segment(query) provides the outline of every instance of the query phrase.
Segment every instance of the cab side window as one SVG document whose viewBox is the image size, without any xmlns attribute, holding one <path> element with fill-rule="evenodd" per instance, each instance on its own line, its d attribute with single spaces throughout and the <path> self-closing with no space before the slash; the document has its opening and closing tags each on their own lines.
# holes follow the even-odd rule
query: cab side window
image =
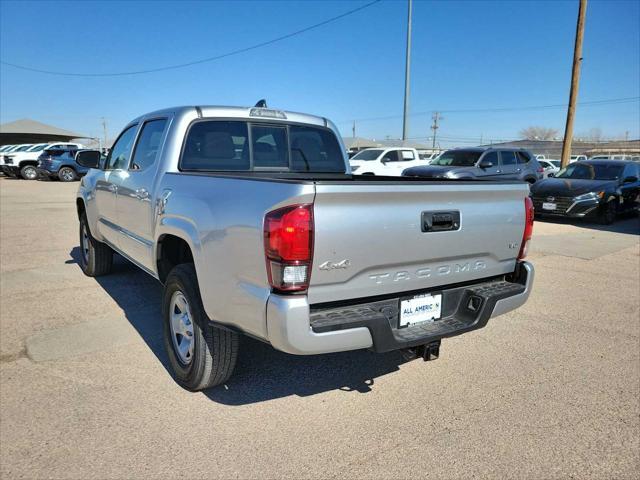
<svg viewBox="0 0 640 480">
<path fill-rule="evenodd" d="M 162 142 L 167 121 L 166 119 L 159 119 L 146 122 L 142 128 L 132 158 L 130 170 L 143 170 L 154 164 L 158 156 Z"/>
<path fill-rule="evenodd" d="M 127 128 L 120 136 L 112 148 L 107 161 L 106 168 L 107 170 L 126 169 L 127 167 L 135 136 L 137 125 L 134 125 Z"/>
<path fill-rule="evenodd" d="M 498 160 L 498 155 L 496 151 L 490 151 L 482 157 L 482 161 L 488 161 L 492 163 L 493 167 L 497 167 L 499 165 Z"/>
</svg>

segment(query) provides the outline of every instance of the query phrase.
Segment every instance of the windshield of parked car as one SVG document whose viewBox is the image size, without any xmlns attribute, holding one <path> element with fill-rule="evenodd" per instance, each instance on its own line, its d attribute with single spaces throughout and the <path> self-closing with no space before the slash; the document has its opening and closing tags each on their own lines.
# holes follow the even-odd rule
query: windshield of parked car
<svg viewBox="0 0 640 480">
<path fill-rule="evenodd" d="M 479 151 L 450 150 L 445 152 L 432 161 L 430 165 L 443 166 L 474 166 L 483 152 Z"/>
<path fill-rule="evenodd" d="M 622 166 L 613 164 L 597 163 L 573 163 L 560 171 L 555 178 L 585 179 L 586 180 L 615 180 L 620 178 L 622 174 L 623 168 Z"/>
<path fill-rule="evenodd" d="M 27 145 L 24 145 L 20 147 L 13 151 L 17 152 L 20 152 L 28 150 L 28 149 L 33 146 L 31 144 Z"/>
<path fill-rule="evenodd" d="M 560 168 L 561 164 L 561 162 L 557 160 L 550 160 L 550 163 L 557 168 Z"/>
<path fill-rule="evenodd" d="M 41 145 L 36 145 L 28 149 L 29 152 L 34 152 L 41 151 L 49 145 L 47 144 L 39 144 Z"/>
<path fill-rule="evenodd" d="M 380 154 L 384 151 L 380 149 L 377 149 L 373 150 L 365 150 L 361 151 L 351 158 L 351 160 L 356 160 L 369 161 L 376 160 L 380 155 Z"/>
</svg>

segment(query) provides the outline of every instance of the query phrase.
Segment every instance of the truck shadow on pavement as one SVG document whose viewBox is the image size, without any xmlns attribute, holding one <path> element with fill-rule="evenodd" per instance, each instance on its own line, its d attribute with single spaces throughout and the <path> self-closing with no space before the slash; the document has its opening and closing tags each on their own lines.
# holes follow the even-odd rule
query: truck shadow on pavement
<svg viewBox="0 0 640 480">
<path fill-rule="evenodd" d="M 201 392 L 212 400 L 225 405 L 245 405 L 293 395 L 304 397 L 332 390 L 366 393 L 371 391 L 376 378 L 396 371 L 406 361 L 400 352 L 378 354 L 364 350 L 323 355 L 299 356 L 283 353 L 262 342 L 243 336 L 240 343 L 240 352 L 235 372 L 227 384 Z M 95 278 L 96 282 L 112 297 L 123 311 L 127 319 L 164 367 L 168 375 L 172 375 L 164 347 L 160 306 L 162 287 L 159 282 L 118 255 L 115 255 L 112 274 Z M 71 259 L 65 263 L 80 263 L 80 250 L 75 246 L 70 253 Z"/>
<path fill-rule="evenodd" d="M 613 224 L 609 225 L 598 224 L 589 219 L 559 218 L 544 216 L 540 217 L 536 216 L 535 221 L 554 224 L 566 224 L 574 226 L 578 228 L 595 230 L 607 232 L 631 235 L 640 235 L 640 216 L 636 215 L 626 214 L 617 218 Z M 534 230 L 535 233 L 535 225 Z"/>
</svg>

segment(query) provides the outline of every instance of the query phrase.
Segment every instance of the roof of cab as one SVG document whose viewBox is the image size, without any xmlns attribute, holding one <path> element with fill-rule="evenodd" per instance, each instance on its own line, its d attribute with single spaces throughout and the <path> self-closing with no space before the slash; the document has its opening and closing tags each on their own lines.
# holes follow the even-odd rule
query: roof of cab
<svg viewBox="0 0 640 480">
<path fill-rule="evenodd" d="M 197 113 L 201 118 L 231 118 L 260 119 L 264 120 L 302 123 L 323 126 L 327 126 L 328 120 L 323 117 L 296 112 L 287 111 L 269 107 L 261 110 L 272 110 L 281 112 L 287 117 L 284 119 L 280 118 L 263 116 L 259 117 L 250 115 L 252 110 L 260 107 L 217 106 L 212 105 L 203 105 L 199 106 L 181 106 L 163 109 L 147 113 L 138 117 L 130 123 L 133 123 L 143 118 L 169 113 L 180 115 Z"/>
</svg>

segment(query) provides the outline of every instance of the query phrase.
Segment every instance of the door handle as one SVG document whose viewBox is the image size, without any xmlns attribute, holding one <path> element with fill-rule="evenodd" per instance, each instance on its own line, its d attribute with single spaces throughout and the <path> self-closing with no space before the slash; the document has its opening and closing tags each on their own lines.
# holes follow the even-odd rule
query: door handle
<svg viewBox="0 0 640 480">
<path fill-rule="evenodd" d="M 516 172 L 521 172 L 521 170 L 522 169 L 518 168 L 517 167 Z"/>
<path fill-rule="evenodd" d="M 141 200 L 144 200 L 148 198 L 149 196 L 149 192 L 144 188 L 140 188 L 135 191 L 135 197 Z"/>
</svg>

